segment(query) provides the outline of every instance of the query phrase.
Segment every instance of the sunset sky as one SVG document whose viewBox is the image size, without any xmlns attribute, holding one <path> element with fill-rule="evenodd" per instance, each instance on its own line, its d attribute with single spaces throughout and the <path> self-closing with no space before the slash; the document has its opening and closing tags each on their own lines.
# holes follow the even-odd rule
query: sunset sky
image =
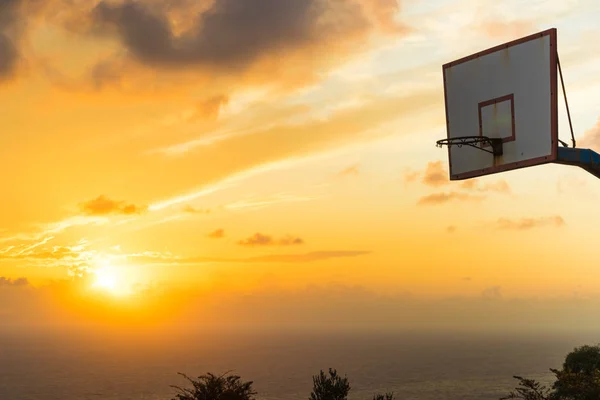
<svg viewBox="0 0 600 400">
<path fill-rule="evenodd" d="M 265 320 L 290 317 L 283 312 L 264 308 L 281 300 L 319 307 L 319 293 L 333 293 L 358 304 L 399 304 L 405 299 L 452 304 L 458 314 L 484 299 L 502 301 L 508 315 L 520 300 L 548 310 L 559 299 L 591 309 L 600 296 L 600 274 L 597 258 L 600 181 L 582 170 L 563 166 L 543 166 L 462 182 L 448 182 L 447 151 L 436 148 L 435 141 L 446 136 L 441 65 L 470 53 L 556 26 L 559 52 L 578 146 L 600 150 L 598 21 L 600 5 L 596 0 L 509 1 L 381 0 L 147 0 L 143 1 L 51 0 L 0 0 L 0 163 L 3 173 L 0 218 L 0 310 L 3 320 L 26 322 L 40 317 L 74 311 L 111 320 L 127 307 L 168 314 L 192 297 L 229 298 L 263 311 Z M 562 96 L 559 104 L 560 138 L 570 138 Z M 447 303 L 454 298 L 471 305 Z"/>
</svg>

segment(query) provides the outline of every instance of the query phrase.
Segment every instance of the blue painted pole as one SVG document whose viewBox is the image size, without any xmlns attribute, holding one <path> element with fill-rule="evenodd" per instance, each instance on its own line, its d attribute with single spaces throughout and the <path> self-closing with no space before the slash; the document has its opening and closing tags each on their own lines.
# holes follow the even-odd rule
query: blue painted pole
<svg viewBox="0 0 600 400">
<path fill-rule="evenodd" d="M 594 151 L 589 149 L 570 148 L 564 147 L 558 147 L 558 154 L 556 163 L 566 165 L 577 166 L 587 171 L 600 179 L 600 155 Z"/>
</svg>

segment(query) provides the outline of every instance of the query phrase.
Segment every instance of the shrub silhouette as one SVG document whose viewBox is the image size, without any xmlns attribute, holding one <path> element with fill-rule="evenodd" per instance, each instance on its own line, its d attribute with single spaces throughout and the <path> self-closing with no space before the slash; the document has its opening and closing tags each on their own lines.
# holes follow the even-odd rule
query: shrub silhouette
<svg viewBox="0 0 600 400">
<path fill-rule="evenodd" d="M 394 397 L 393 392 L 391 393 L 387 393 L 384 395 L 382 394 L 378 394 L 373 397 L 373 400 L 394 400 Z"/>
<path fill-rule="evenodd" d="M 256 393 L 252 388 L 253 381 L 243 382 L 239 376 L 226 374 L 219 376 L 210 373 L 201 376 L 196 379 L 193 379 L 184 374 L 178 373 L 192 384 L 192 388 L 182 388 L 178 386 L 171 386 L 178 391 L 173 400 L 255 400 Z"/>
<path fill-rule="evenodd" d="M 336 370 L 329 368 L 329 377 L 321 370 L 318 375 L 313 376 L 313 390 L 308 400 L 346 400 L 351 387 L 346 377 L 343 378 L 338 375 Z"/>
</svg>

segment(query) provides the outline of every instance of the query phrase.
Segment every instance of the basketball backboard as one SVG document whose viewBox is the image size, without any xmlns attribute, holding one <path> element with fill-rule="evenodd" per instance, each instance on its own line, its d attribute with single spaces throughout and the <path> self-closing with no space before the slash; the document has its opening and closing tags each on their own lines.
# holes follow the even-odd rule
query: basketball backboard
<svg viewBox="0 0 600 400">
<path fill-rule="evenodd" d="M 478 142 L 474 145 L 449 146 L 450 180 L 458 180 L 470 178 L 557 161 L 558 145 L 557 83 L 557 39 L 556 28 L 545 31 L 494 47 L 443 65 L 443 74 L 447 132 L 447 139 L 463 137 L 487 137 L 491 139 L 502 139 L 501 152 L 494 154 L 489 150 L 491 143 Z"/>
</svg>

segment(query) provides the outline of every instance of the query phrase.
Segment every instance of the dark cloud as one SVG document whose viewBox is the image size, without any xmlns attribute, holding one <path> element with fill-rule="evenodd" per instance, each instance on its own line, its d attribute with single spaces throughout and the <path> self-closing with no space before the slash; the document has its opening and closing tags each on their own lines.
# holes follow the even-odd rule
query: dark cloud
<svg viewBox="0 0 600 400">
<path fill-rule="evenodd" d="M 133 204 L 126 204 L 125 202 L 112 200 L 103 195 L 102 195 L 97 198 L 81 204 L 80 206 L 81 210 L 85 215 L 94 216 L 104 216 L 113 214 L 130 215 L 138 214 L 146 210 L 146 206 L 137 206 Z"/>
<path fill-rule="evenodd" d="M 19 52 L 17 48 L 17 44 L 15 38 L 18 37 L 17 27 L 19 19 L 18 13 L 22 0 L 0 0 L 0 81 L 11 77 L 15 74 L 17 65 L 19 58 Z"/>
<path fill-rule="evenodd" d="M 294 237 L 294 236 L 289 235 L 282 238 L 276 243 L 279 245 L 287 246 L 288 245 L 299 245 L 304 244 L 304 240 L 298 237 Z"/>
<path fill-rule="evenodd" d="M 100 2 L 94 10 L 93 15 L 95 21 L 107 28 L 112 28 L 131 55 L 142 62 L 159 66 L 171 66 L 197 64 L 231 67 L 247 64 L 265 53 L 288 47 L 295 47 L 318 40 L 319 33 L 316 26 L 317 17 L 326 10 L 325 3 L 314 0 L 216 0 L 212 8 L 199 15 L 197 23 L 182 35 L 175 35 L 166 14 L 154 11 L 142 3 L 127 1 L 120 4 L 112 4 L 106 1 Z"/>
<path fill-rule="evenodd" d="M 26 278 L 22 278 L 12 279 L 4 277 L 0 277 L 0 288 L 5 287 L 21 287 L 28 286 L 29 282 Z"/>
<path fill-rule="evenodd" d="M 527 230 L 539 227 L 547 226 L 560 227 L 565 225 L 564 219 L 560 216 L 553 216 L 551 217 L 529 218 L 523 218 L 519 220 L 513 220 L 505 218 L 500 218 L 496 223 L 497 229 L 510 230 Z"/>
<path fill-rule="evenodd" d="M 131 58 L 148 66 L 161 68 L 202 67 L 221 72 L 239 71 L 268 56 L 278 56 L 302 49 L 306 49 L 336 40 L 340 42 L 355 40 L 378 27 L 381 31 L 399 33 L 406 32 L 406 28 L 393 20 L 399 6 L 395 0 L 284 0 L 215 0 L 209 9 L 195 9 L 185 2 L 190 11 L 182 32 L 176 30 L 172 20 L 172 9 L 148 2 L 136 2 L 128 0 L 116 3 L 104 0 L 97 4 L 91 13 L 95 26 L 94 32 L 116 36 Z"/>
<path fill-rule="evenodd" d="M 281 246 L 298 245 L 304 244 L 304 242 L 301 238 L 288 235 L 278 240 L 275 239 L 271 236 L 259 233 L 255 233 L 254 235 L 246 239 L 242 240 L 238 242 L 239 245 L 251 247 L 262 246 L 268 246 L 279 245 Z"/>
</svg>

